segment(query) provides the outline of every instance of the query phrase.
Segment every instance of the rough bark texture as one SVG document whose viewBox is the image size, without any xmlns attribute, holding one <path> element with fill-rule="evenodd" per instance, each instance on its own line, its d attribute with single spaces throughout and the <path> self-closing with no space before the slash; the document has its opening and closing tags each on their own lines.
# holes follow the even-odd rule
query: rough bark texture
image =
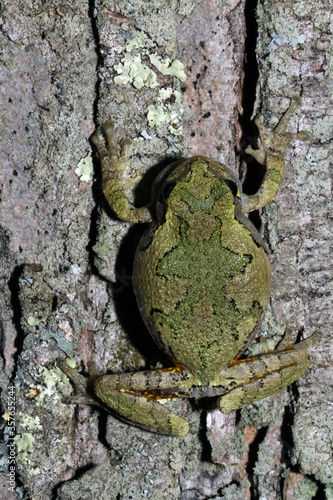
<svg viewBox="0 0 333 500">
<path fill-rule="evenodd" d="M 2 498 L 61 499 L 160 499 L 249 498 L 282 499 L 333 498 L 332 424 L 332 320 L 329 213 L 331 209 L 330 162 L 332 130 L 332 15 L 329 0 L 320 3 L 262 0 L 257 4 L 232 1 L 124 1 L 120 0 L 48 2 L 3 0 L 0 22 L 1 66 L 1 254 L 1 367 L 2 407 L 5 421 L 1 480 Z M 262 232 L 270 246 L 273 271 L 272 302 L 262 328 L 272 349 L 287 325 L 293 328 L 295 337 L 308 336 L 316 327 L 325 333 L 321 344 L 314 347 L 312 367 L 300 381 L 285 392 L 226 416 L 205 404 L 178 400 L 170 404 L 191 423 L 191 432 L 185 439 L 169 438 L 141 431 L 93 408 L 62 405 L 62 395 L 71 393 L 71 386 L 54 366 L 57 356 L 75 357 L 85 371 L 88 360 L 94 360 L 102 371 L 133 371 L 162 361 L 167 365 L 148 335 L 137 310 L 130 284 L 133 252 L 143 230 L 118 221 L 102 201 L 98 162 L 92 181 L 89 138 L 97 125 L 110 117 L 115 121 L 118 137 L 136 137 L 131 158 L 131 171 L 141 168 L 145 175 L 133 195 L 138 205 L 146 203 L 154 175 L 171 159 L 202 153 L 242 173 L 246 167 L 239 152 L 247 142 L 251 112 L 261 109 L 268 125 L 273 126 L 287 107 L 291 93 L 298 92 L 303 96 L 303 113 L 292 122 L 291 129 L 312 129 L 313 141 L 308 144 L 298 143 L 289 149 L 285 179 L 275 200 L 260 214 Z M 115 67 L 125 57 L 126 47 L 130 58 L 140 55 L 139 74 L 144 64 L 156 72 L 159 86 L 138 84 L 137 79 L 122 85 L 115 83 Z M 187 81 L 157 71 L 148 58 L 151 54 L 184 62 Z M 7 470 L 13 424 L 7 413 L 15 393 L 17 488 L 13 487 Z M 167 113 L 159 90 L 168 87 L 174 114 L 155 128 L 147 123 L 148 105 Z M 244 182 L 248 192 L 254 192 L 260 183 L 261 170 L 250 161 Z M 182 96 L 182 105 L 174 100 L 178 90 Z M 260 352 L 259 339 L 250 352 Z M 127 44 L 135 38 L 132 50 Z"/>
</svg>

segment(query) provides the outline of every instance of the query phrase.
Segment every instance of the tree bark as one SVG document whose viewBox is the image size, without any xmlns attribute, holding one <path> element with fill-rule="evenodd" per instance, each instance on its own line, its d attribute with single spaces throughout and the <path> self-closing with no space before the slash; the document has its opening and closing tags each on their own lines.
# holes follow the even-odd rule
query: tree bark
<svg viewBox="0 0 333 500">
<path fill-rule="evenodd" d="M 1 250 L 1 368 L 2 406 L 5 423 L 1 482 L 7 499 L 25 498 L 43 500 L 54 498 L 156 499 L 253 498 L 281 499 L 333 497 L 331 445 L 333 430 L 330 408 L 332 401 L 332 318 L 330 244 L 332 237 L 329 215 L 331 210 L 330 155 L 332 147 L 332 55 L 329 44 L 332 33 L 330 2 L 315 4 L 293 1 L 228 2 L 215 0 L 124 1 L 14 2 L 3 0 L 0 22 L 1 66 Z M 285 178 L 273 203 L 252 217 L 270 248 L 273 279 L 272 300 L 261 329 L 271 350 L 282 337 L 286 326 L 293 328 L 295 341 L 319 328 L 324 334 L 321 343 L 313 347 L 311 368 L 288 390 L 225 416 L 204 402 L 177 400 L 170 404 L 191 423 L 191 433 L 181 440 L 144 432 L 92 407 L 64 405 L 61 397 L 71 394 L 71 386 L 54 364 L 58 356 L 74 358 L 85 373 L 90 359 L 104 372 L 132 371 L 167 363 L 150 338 L 139 315 L 131 287 L 132 259 L 143 228 L 118 221 L 103 201 L 98 161 L 93 159 L 90 138 L 96 127 L 110 117 L 114 121 L 118 138 L 134 137 L 129 174 L 141 169 L 144 175 L 132 195 L 138 207 L 149 201 L 151 183 L 158 172 L 172 160 L 202 153 L 240 173 L 247 194 L 257 191 L 263 171 L 241 154 L 253 134 L 250 118 L 260 109 L 267 125 L 273 128 L 288 106 L 290 96 L 296 92 L 302 95 L 303 107 L 290 126 L 290 130 L 312 129 L 313 140 L 308 143 L 295 142 L 288 153 Z M 13 429 L 16 433 L 16 486 L 12 488 L 10 462 Z M 249 352 L 260 352 L 262 346 L 258 337 Z M 170 66 L 175 61 L 183 62 L 186 81 L 179 66 Z M 160 63 L 171 59 L 167 71 Z"/>
</svg>

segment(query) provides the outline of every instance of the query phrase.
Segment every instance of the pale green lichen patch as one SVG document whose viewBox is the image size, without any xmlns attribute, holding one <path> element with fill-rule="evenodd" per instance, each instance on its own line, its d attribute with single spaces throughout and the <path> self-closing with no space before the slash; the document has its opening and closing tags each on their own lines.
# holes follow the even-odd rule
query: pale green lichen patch
<svg viewBox="0 0 333 500">
<path fill-rule="evenodd" d="M 183 109 L 180 92 L 174 90 L 170 88 L 163 89 L 160 90 L 155 105 L 148 106 L 148 113 L 147 118 L 150 127 L 157 127 L 168 122 L 169 126 L 169 132 L 175 135 L 182 135 L 182 127 L 181 120 L 183 113 Z"/>
<path fill-rule="evenodd" d="M 143 58 L 149 59 L 151 64 L 156 68 L 159 73 L 165 76 L 171 76 L 182 82 L 186 81 L 186 75 L 184 69 L 184 65 L 181 61 L 168 58 L 163 59 L 158 55 L 152 52 L 154 44 L 147 36 L 144 32 L 140 32 L 128 40 L 125 47 L 126 52 L 120 63 L 113 66 L 118 75 L 114 77 L 114 82 L 118 85 L 131 84 L 138 89 L 145 87 L 154 89 L 159 86 L 157 75 L 154 71 L 143 62 Z M 157 127 L 164 124 L 169 124 L 169 132 L 174 135 L 182 135 L 181 119 L 183 114 L 183 108 L 181 102 L 181 96 L 179 92 L 170 88 L 163 88 L 159 92 L 156 103 L 148 106 L 148 122 L 150 127 Z"/>
<path fill-rule="evenodd" d="M 37 406 L 42 407 L 46 406 L 46 398 L 57 396 L 57 385 L 62 383 L 66 383 L 66 375 L 56 366 L 49 370 L 47 368 L 38 366 L 39 376 L 41 383 L 37 385 L 38 394 L 35 399 Z M 34 389 L 36 389 L 35 385 L 30 386 Z M 32 395 L 30 392 L 29 394 L 30 398 Z"/>
<path fill-rule="evenodd" d="M 54 392 L 57 384 L 66 382 L 66 377 L 60 368 L 56 367 L 53 368 L 49 370 L 47 368 L 41 367 L 42 368 L 41 375 L 41 379 L 45 385 L 46 389 L 45 394 L 50 395 L 52 395 Z"/>
<path fill-rule="evenodd" d="M 160 57 L 155 55 L 154 53 L 149 56 L 151 62 L 158 70 L 158 71 L 164 75 L 168 75 L 173 76 L 183 82 L 186 80 L 186 75 L 184 71 L 184 64 L 178 60 L 174 60 L 171 64 L 171 60 L 167 57 L 163 62 Z"/>
<path fill-rule="evenodd" d="M 43 321 L 43 313 L 41 312 L 34 312 L 33 315 L 28 317 L 27 322 L 30 326 L 35 326 L 39 325 L 40 322 Z"/>
<path fill-rule="evenodd" d="M 76 174 L 79 178 L 81 182 L 88 182 L 92 179 L 93 173 L 93 165 L 92 152 L 89 152 L 87 156 L 81 159 L 75 171 Z"/>
<path fill-rule="evenodd" d="M 114 68 L 118 74 L 114 79 L 114 83 L 121 85 L 129 83 L 133 84 L 134 88 L 140 89 L 145 86 L 147 87 L 154 88 L 158 86 L 157 77 L 155 73 L 144 64 L 142 62 L 140 55 L 132 55 L 131 52 L 127 52 L 122 60 L 120 64 L 115 65 Z"/>
<path fill-rule="evenodd" d="M 168 115 L 164 110 L 162 106 L 149 105 L 148 108 L 148 118 L 149 126 L 151 127 L 158 126 L 166 122 L 168 118 Z"/>
<path fill-rule="evenodd" d="M 177 11 L 181 16 L 188 17 L 190 16 L 197 2 L 196 0 L 178 0 L 177 5 Z M 200 0 L 199 1 L 198 3 L 200 3 Z"/>
<path fill-rule="evenodd" d="M 152 43 L 144 32 L 139 32 L 137 35 L 127 41 L 126 46 L 126 52 L 124 57 L 119 64 L 114 65 L 114 69 L 117 71 L 118 75 L 114 77 L 114 82 L 119 85 L 130 83 L 136 88 L 140 89 L 145 86 L 151 88 L 159 86 L 156 73 L 142 62 L 142 57 L 149 57 L 150 61 L 157 69 L 161 74 L 173 76 L 182 82 L 186 80 L 186 75 L 184 71 L 184 65 L 178 60 L 171 61 L 168 57 L 163 61 L 159 55 L 148 53 L 152 48 Z"/>
<path fill-rule="evenodd" d="M 136 49 L 144 48 L 146 44 L 147 39 L 147 35 L 142 31 L 141 31 L 134 37 L 129 40 L 126 45 L 126 51 L 129 52 Z"/>
<path fill-rule="evenodd" d="M 40 420 L 38 416 L 34 417 L 22 412 L 18 412 L 19 418 L 19 422 L 21 426 L 29 430 L 42 430 L 43 428 L 41 424 L 40 425 Z"/>
<path fill-rule="evenodd" d="M 33 445 L 35 440 L 34 436 L 30 433 L 22 433 L 14 436 L 14 442 L 17 448 L 17 458 L 18 462 L 25 463 L 32 463 L 29 456 L 33 451 Z"/>
</svg>

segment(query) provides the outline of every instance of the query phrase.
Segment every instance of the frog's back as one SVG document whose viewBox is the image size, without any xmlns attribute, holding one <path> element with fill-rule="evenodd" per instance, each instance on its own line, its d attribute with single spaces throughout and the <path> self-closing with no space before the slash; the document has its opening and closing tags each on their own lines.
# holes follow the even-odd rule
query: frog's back
<svg viewBox="0 0 333 500">
<path fill-rule="evenodd" d="M 149 330 L 157 342 L 170 357 L 187 368 L 203 383 L 212 381 L 215 375 L 241 353 L 252 339 L 261 321 L 270 296 L 270 266 L 268 257 L 256 234 L 249 225 L 239 221 L 235 216 L 234 194 L 224 180 L 209 172 L 204 164 L 210 160 L 201 157 L 196 157 L 187 174 L 177 181 L 168 195 L 166 212 L 162 222 L 152 227 L 144 237 L 136 253 L 134 286 L 140 310 Z"/>
</svg>

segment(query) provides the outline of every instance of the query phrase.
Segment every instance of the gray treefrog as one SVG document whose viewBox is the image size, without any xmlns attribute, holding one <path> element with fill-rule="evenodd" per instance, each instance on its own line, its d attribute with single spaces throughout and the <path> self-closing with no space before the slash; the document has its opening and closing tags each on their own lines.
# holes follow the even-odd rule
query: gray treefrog
<svg viewBox="0 0 333 500">
<path fill-rule="evenodd" d="M 136 250 L 133 283 L 139 309 L 150 333 L 172 362 L 171 368 L 120 374 L 94 376 L 94 394 L 122 419 L 149 430 L 169 435 L 185 436 L 189 428 L 188 422 L 157 401 L 174 396 L 192 398 L 219 396 L 218 406 L 222 412 L 230 412 L 248 403 L 268 396 L 281 390 L 296 380 L 309 366 L 308 346 L 319 337 L 319 332 L 303 342 L 291 346 L 284 340 L 275 351 L 244 359 L 240 357 L 258 332 L 270 297 L 271 285 L 271 268 L 264 241 L 245 214 L 264 206 L 274 198 L 283 177 L 285 152 L 293 140 L 308 140 L 309 134 L 305 131 L 295 134 L 287 132 L 286 128 L 294 111 L 301 105 L 301 97 L 293 94 L 289 109 L 272 132 L 265 129 L 261 115 L 255 121 L 259 131 L 261 147 L 257 150 L 248 147 L 246 152 L 267 168 L 260 190 L 254 195 L 246 196 L 242 191 L 240 182 L 233 172 L 226 167 L 204 156 L 196 156 L 184 161 L 176 162 L 159 176 L 153 189 L 153 205 L 135 209 L 128 200 L 124 186 L 124 175 L 128 160 L 131 141 L 127 139 L 122 141 L 119 155 L 112 122 L 108 122 L 97 131 L 93 139 L 101 158 L 104 194 L 114 212 L 125 221 L 150 223 Z M 63 362 L 59 362 L 61 367 L 84 393 L 89 382 Z"/>
</svg>

